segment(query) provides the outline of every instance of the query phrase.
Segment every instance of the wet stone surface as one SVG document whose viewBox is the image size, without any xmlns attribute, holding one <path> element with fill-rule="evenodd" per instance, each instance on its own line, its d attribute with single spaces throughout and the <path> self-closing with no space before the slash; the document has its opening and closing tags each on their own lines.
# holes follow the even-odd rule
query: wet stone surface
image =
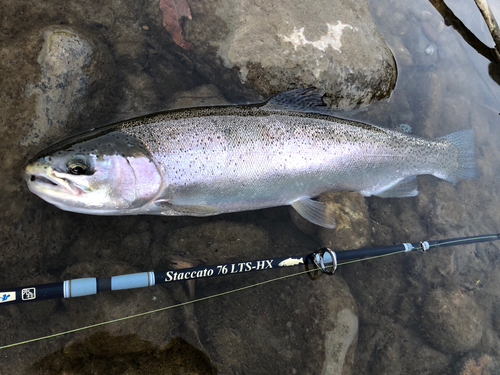
<svg viewBox="0 0 500 375">
<path fill-rule="evenodd" d="M 217 35 L 215 41 L 207 42 L 212 35 L 199 32 L 205 24 L 188 24 L 187 35 L 191 36 L 195 45 L 218 45 L 217 55 L 222 61 L 225 67 L 237 70 L 242 83 L 250 82 L 267 95 L 285 91 L 292 82 L 299 87 L 315 86 L 326 92 L 334 107 L 343 108 L 369 103 L 373 99 L 385 98 L 393 89 L 396 77 L 396 71 L 393 57 L 374 25 L 366 3 L 354 1 L 342 2 L 321 1 L 309 4 L 294 0 L 279 0 L 271 3 L 243 1 L 236 4 L 232 1 L 219 1 L 215 3 L 215 16 L 219 23 L 225 26 L 223 35 Z"/>
<path fill-rule="evenodd" d="M 335 251 L 363 248 L 368 246 L 371 242 L 371 223 L 364 197 L 358 193 L 333 192 L 322 194 L 318 200 L 327 204 L 328 208 L 334 212 L 336 223 L 336 228 L 332 230 L 325 228 L 320 228 L 319 235 L 322 246 L 327 247 Z"/>
<path fill-rule="evenodd" d="M 475 347 L 481 338 L 483 329 L 481 322 L 482 320 L 482 314 L 475 302 L 462 291 L 458 290 L 453 290 L 437 289 L 430 292 L 423 305 L 421 316 L 424 333 L 427 338 L 438 350 L 451 353 L 464 352 L 469 351 Z"/>
<path fill-rule="evenodd" d="M 50 28 L 43 32 L 44 41 L 42 49 L 37 60 L 40 65 L 42 76 L 41 80 L 33 85 L 28 83 L 25 93 L 27 97 L 36 96 L 36 116 L 33 127 L 27 137 L 21 141 L 21 146 L 32 146 L 36 144 L 41 136 L 47 136 L 47 133 L 61 132 L 61 130 L 66 130 L 70 115 L 81 112 L 84 99 L 88 94 L 88 88 L 91 75 L 95 78 L 95 71 L 90 75 L 84 73 L 85 68 L 91 65 L 93 50 L 88 41 L 84 38 L 79 36 L 70 29 Z"/>
<path fill-rule="evenodd" d="M 73 342 L 63 349 L 43 358 L 32 366 L 32 370 L 39 374 L 57 374 L 61 373 L 82 374 L 94 373 L 111 375 L 127 373 L 140 374 L 156 374 L 173 373 L 181 375 L 194 374 L 217 374 L 217 370 L 210 362 L 209 358 L 203 353 L 180 338 L 173 339 L 161 348 L 156 348 L 148 342 L 141 339 L 136 335 L 113 336 L 105 332 L 95 334 L 80 342 Z"/>
</svg>

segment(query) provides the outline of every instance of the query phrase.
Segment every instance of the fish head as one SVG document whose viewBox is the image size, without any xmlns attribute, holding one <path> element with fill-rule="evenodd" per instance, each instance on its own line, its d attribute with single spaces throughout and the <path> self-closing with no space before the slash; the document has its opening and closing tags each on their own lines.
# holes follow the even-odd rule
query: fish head
<svg viewBox="0 0 500 375">
<path fill-rule="evenodd" d="M 59 208 L 68 211 L 98 215 L 118 215 L 131 214 L 142 209 L 157 196 L 163 183 L 160 171 L 148 150 L 144 147 L 140 141 L 121 132 L 116 131 L 111 133 L 78 142 L 71 142 L 66 146 L 59 146 L 44 152 L 32 160 L 25 168 L 25 177 L 30 191 Z"/>
</svg>

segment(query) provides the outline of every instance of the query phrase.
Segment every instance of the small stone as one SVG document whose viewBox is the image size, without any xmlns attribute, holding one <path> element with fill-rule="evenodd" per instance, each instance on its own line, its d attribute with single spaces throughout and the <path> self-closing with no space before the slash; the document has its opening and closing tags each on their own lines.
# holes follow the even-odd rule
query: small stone
<svg viewBox="0 0 500 375">
<path fill-rule="evenodd" d="M 149 29 L 149 27 L 147 25 L 143 25 L 142 28 L 143 30 L 148 31 Z"/>
<path fill-rule="evenodd" d="M 483 375 L 492 375 L 500 373 L 500 365 L 498 361 L 493 357 L 487 354 L 472 353 L 467 355 L 463 358 L 457 362 L 453 373 L 459 375 L 474 375 L 478 374 Z"/>
<path fill-rule="evenodd" d="M 438 34 L 435 31 L 429 24 L 424 22 L 423 24 L 424 26 L 413 33 L 409 34 L 405 44 L 408 50 L 412 51 L 412 59 L 416 66 L 428 67 L 432 65 L 437 62 L 438 58 L 437 54 L 429 54 L 426 50 L 431 44 L 434 39 L 436 39 Z"/>
<path fill-rule="evenodd" d="M 464 352 L 473 349 L 479 342 L 482 336 L 483 326 L 481 322 L 481 314 L 479 309 L 474 301 L 460 290 L 448 290 L 441 288 L 430 292 L 424 303 L 421 316 L 422 320 L 421 324 L 425 335 L 429 341 L 439 350 L 446 353 L 455 353 Z"/>
<path fill-rule="evenodd" d="M 371 223 L 364 197 L 361 194 L 353 192 L 331 192 L 320 195 L 319 201 L 326 203 L 329 209 L 333 210 L 336 223 L 335 229 L 320 228 L 319 233 L 321 240 L 322 246 L 328 247 L 334 251 L 361 248 L 367 246 L 371 240 Z"/>
</svg>

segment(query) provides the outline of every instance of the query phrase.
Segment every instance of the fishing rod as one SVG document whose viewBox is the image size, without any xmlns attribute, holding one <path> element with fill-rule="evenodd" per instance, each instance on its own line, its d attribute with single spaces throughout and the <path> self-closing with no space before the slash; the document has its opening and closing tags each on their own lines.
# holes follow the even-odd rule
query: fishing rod
<svg viewBox="0 0 500 375">
<path fill-rule="evenodd" d="M 413 243 L 406 243 L 389 246 L 357 249 L 335 252 L 325 247 L 308 255 L 282 257 L 216 265 L 161 271 L 155 271 L 136 273 L 103 278 L 83 278 L 68 280 L 61 282 L 20 287 L 0 289 L 0 304 L 8 305 L 12 304 L 60 298 L 68 298 L 92 295 L 106 291 L 124 290 L 182 281 L 194 280 L 204 278 L 229 275 L 303 265 L 313 264 L 324 273 L 332 275 L 338 266 L 353 261 L 357 261 L 404 252 L 417 251 L 424 252 L 432 248 L 462 245 L 499 240 L 500 234 L 482 235 Z"/>
</svg>

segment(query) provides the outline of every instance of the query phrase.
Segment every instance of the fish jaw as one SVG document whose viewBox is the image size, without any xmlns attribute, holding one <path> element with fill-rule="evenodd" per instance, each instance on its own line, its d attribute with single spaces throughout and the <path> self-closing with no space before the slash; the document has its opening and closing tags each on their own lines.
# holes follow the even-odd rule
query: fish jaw
<svg viewBox="0 0 500 375">
<path fill-rule="evenodd" d="M 56 171 L 49 166 L 42 166 L 28 165 L 25 170 L 24 177 L 27 183 L 29 190 L 40 198 L 62 210 L 67 211 L 86 214 L 95 214 L 95 210 L 80 206 L 75 206 L 74 202 L 83 199 L 88 188 L 71 181 L 64 177 L 64 174 Z M 103 210 L 100 214 L 113 214 Z"/>
<path fill-rule="evenodd" d="M 59 173 L 48 167 L 37 167 L 33 165 L 26 166 L 24 177 L 31 192 L 45 199 L 45 197 L 57 197 L 63 194 L 63 195 L 78 196 L 82 194 L 82 189 L 66 179 Z"/>
</svg>

